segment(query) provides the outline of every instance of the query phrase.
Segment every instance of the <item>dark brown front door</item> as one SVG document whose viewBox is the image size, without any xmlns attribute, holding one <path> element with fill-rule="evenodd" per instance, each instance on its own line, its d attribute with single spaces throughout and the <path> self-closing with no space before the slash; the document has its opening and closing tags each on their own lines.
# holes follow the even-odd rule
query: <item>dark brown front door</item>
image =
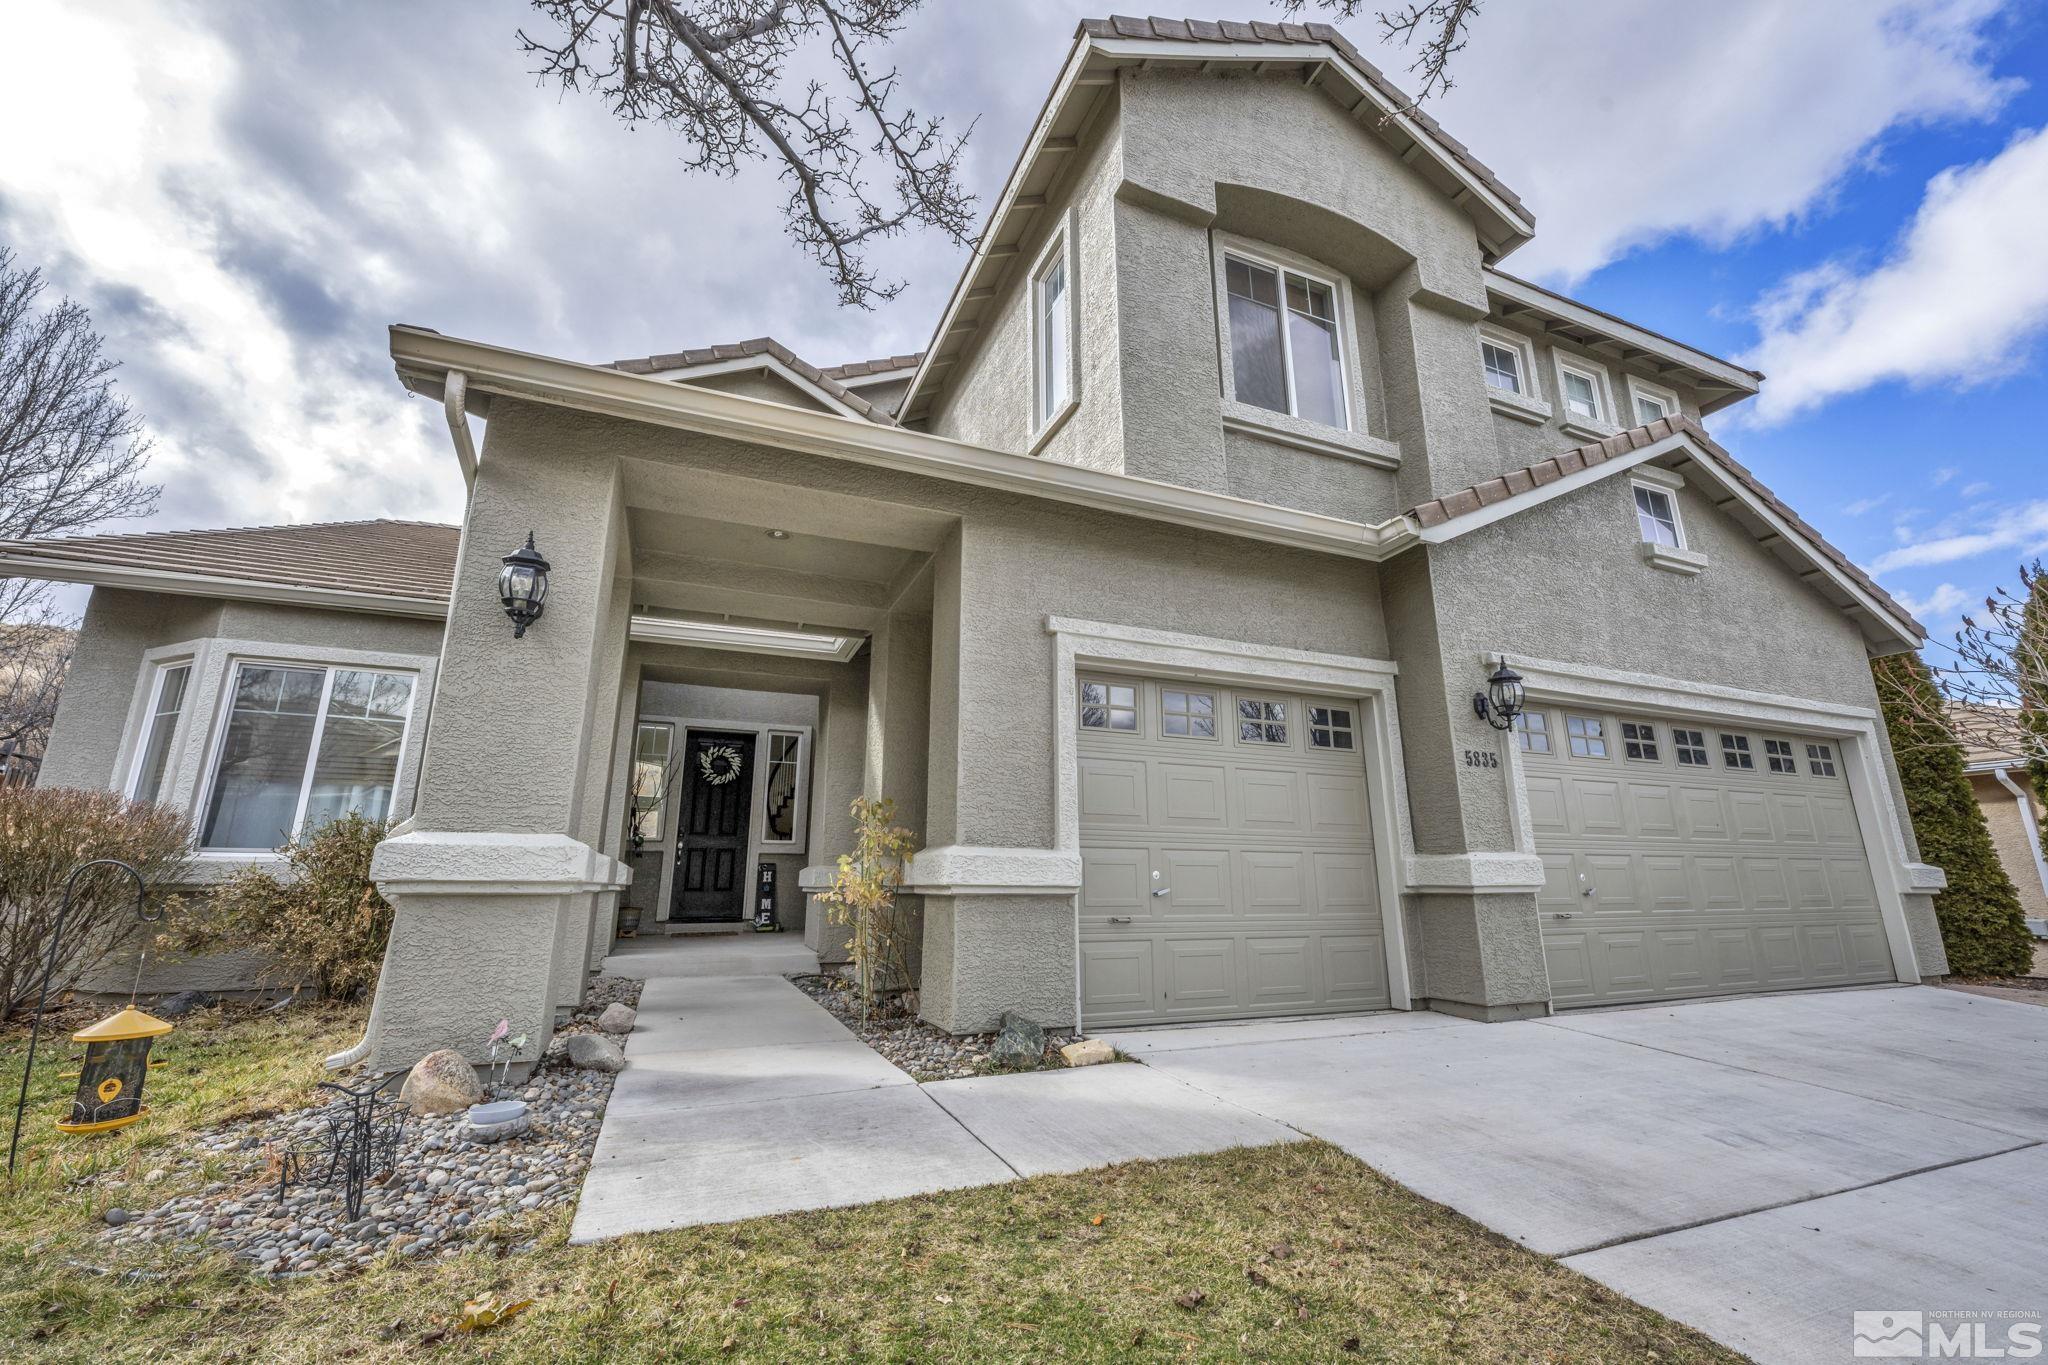
<svg viewBox="0 0 2048 1365">
<path fill-rule="evenodd" d="M 754 735 L 691 729 L 686 740 L 672 920 L 683 922 L 737 921 L 744 917 L 748 880 L 745 864 L 748 842 L 755 740 Z"/>
</svg>

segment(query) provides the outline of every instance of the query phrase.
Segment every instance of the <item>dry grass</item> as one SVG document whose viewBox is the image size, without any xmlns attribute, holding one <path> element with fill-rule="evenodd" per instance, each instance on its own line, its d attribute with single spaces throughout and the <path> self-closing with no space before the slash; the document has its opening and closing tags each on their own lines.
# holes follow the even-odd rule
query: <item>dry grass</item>
<svg viewBox="0 0 2048 1365">
<path fill-rule="evenodd" d="M 60 1190 L 47 1163 L 0 1223 L 0 1338 L 9 1359 L 311 1362 L 416 1359 L 573 1362 L 686 1360 L 1091 1361 L 1161 1360 L 1722 1361 L 1739 1359 L 1693 1333 L 1394 1184 L 1331 1146 L 1309 1143 L 1111 1169 L 841 1210 L 568 1247 L 566 1215 L 506 1230 L 507 1242 L 540 1230 L 541 1249 L 523 1257 L 479 1251 L 432 1263 L 386 1261 L 357 1276 L 264 1283 L 215 1260 L 140 1280 L 80 1273 L 65 1258 L 107 1259 L 84 1249 L 100 1210 L 128 1191 Z M 321 1051 L 346 1039 L 352 1019 L 187 1029 L 179 1050 L 203 1070 L 158 1075 L 164 1106 L 146 1134 L 63 1155 L 64 1170 L 137 1173 L 204 1110 L 229 1102 L 254 1111 L 299 1093 Z M 485 1294 L 535 1301 L 522 1317 L 475 1337 L 449 1332 L 463 1300 Z"/>
</svg>

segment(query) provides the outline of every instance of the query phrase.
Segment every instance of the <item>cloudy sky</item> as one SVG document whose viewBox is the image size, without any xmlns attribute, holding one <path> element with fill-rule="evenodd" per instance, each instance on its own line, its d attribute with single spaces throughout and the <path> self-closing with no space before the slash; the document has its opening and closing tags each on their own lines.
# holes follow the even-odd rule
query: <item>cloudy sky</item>
<svg viewBox="0 0 2048 1365">
<path fill-rule="evenodd" d="M 385 351 L 385 325 L 398 320 L 557 355 L 597 361 L 771 333 L 820 364 L 922 348 L 963 254 L 940 240 L 899 240 L 878 255 L 910 288 L 875 313 L 837 309 L 828 281 L 778 233 L 779 190 L 765 171 L 725 183 L 686 174 L 670 134 L 620 127 L 595 100 L 537 87 L 515 32 L 542 23 L 522 2 L 281 4 L 260 0 L 12 6 L 0 27 L 15 54 L 0 99 L 0 240 L 91 309 L 157 444 L 161 528 L 387 516 L 455 519 L 460 485 L 436 412 L 398 388 Z M 1962 609 L 2048 543 L 2048 7 L 2028 0 L 1495 0 L 1485 11 L 1437 115 L 1534 206 L 1541 234 L 1506 265 L 1603 308 L 1769 372 L 1764 396 L 1714 422 L 1737 455 L 1944 634 Z M 1082 16 L 1110 7 L 1055 1 L 931 0 L 895 48 L 916 104 L 977 125 L 969 171 L 984 200 L 996 190 Z M 1271 4 L 1190 0 L 1172 11 L 1204 17 L 1275 17 Z M 1350 36 L 1400 80 L 1408 58 L 1376 47 L 1364 18 Z"/>
</svg>

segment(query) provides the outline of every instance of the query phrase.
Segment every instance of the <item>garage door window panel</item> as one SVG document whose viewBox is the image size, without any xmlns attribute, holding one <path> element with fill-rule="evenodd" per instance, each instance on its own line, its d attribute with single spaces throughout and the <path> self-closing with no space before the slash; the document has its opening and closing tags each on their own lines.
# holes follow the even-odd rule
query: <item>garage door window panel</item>
<svg viewBox="0 0 2048 1365">
<path fill-rule="evenodd" d="M 1772 774 L 1789 775 L 1797 774 L 1798 768 L 1793 745 L 1789 740 L 1765 739 L 1764 744 L 1768 769 Z"/>
<path fill-rule="evenodd" d="M 1744 770 L 1754 770 L 1755 766 L 1749 738 L 1743 735 L 1722 733 L 1720 737 L 1724 766 L 1729 769 Z"/>
<path fill-rule="evenodd" d="M 1349 752 L 1355 750 L 1355 736 L 1352 713 L 1348 708 L 1321 706 L 1309 706 L 1308 711 L 1310 747 L 1321 750 Z"/>
<path fill-rule="evenodd" d="M 1674 728 L 1671 732 L 1671 739 L 1677 761 L 1681 766 L 1708 767 L 1710 763 L 1703 732 L 1691 729 Z"/>
<path fill-rule="evenodd" d="M 1135 685 L 1083 680 L 1079 688 L 1080 726 L 1085 729 L 1136 734 L 1138 730 L 1137 709 L 1137 690 Z"/>
<path fill-rule="evenodd" d="M 1524 710 L 1515 717 L 1514 726 L 1518 743 L 1523 752 L 1545 754 L 1552 752 L 1550 733 L 1545 712 L 1538 710 Z"/>
<path fill-rule="evenodd" d="M 1837 775 L 1833 751 L 1830 745 L 1810 743 L 1805 746 L 1811 774 L 1816 777 L 1833 778 Z"/>
<path fill-rule="evenodd" d="M 1659 751 L 1654 725 L 1644 722 L 1633 722 L 1623 721 L 1621 727 L 1625 758 L 1632 761 L 1654 763 L 1659 762 Z"/>
<path fill-rule="evenodd" d="M 1288 745 L 1288 704 L 1283 701 L 1258 699 L 1246 697 L 1237 701 L 1238 736 L 1240 743 L 1282 746 Z"/>
<path fill-rule="evenodd" d="M 1214 693 L 1169 689 L 1161 689 L 1161 733 L 1167 737 L 1211 740 L 1217 738 L 1216 699 Z"/>
<path fill-rule="evenodd" d="M 1569 752 L 1573 757 L 1606 759 L 1608 755 L 1605 720 L 1596 717 L 1566 714 L 1566 728 Z"/>
</svg>

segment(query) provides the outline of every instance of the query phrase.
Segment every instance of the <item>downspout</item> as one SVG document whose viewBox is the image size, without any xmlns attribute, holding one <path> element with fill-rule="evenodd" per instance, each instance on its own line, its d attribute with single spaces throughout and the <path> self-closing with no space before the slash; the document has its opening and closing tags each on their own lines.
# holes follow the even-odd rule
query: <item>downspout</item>
<svg viewBox="0 0 2048 1365">
<path fill-rule="evenodd" d="M 2006 768 L 2000 765 L 1990 770 L 1995 779 L 2013 796 L 2019 807 L 2029 846 L 2044 893 L 2048 896 L 2048 852 L 2044 852 L 2039 825 L 2034 814 L 2030 797 L 2026 790 L 2011 779 Z"/>
<path fill-rule="evenodd" d="M 478 463 L 476 449 L 466 407 L 467 376 L 459 370 L 448 370 L 444 377 L 444 412 L 467 491 L 473 492 Z M 369 1055 L 378 1032 L 384 992 L 384 975 L 389 966 L 388 946 L 363 1035 L 356 1045 L 324 1058 L 324 1067 L 331 1071 L 339 1071 L 359 1063 Z M 424 746 L 425 732 L 423 727 L 420 743 Z"/>
</svg>

